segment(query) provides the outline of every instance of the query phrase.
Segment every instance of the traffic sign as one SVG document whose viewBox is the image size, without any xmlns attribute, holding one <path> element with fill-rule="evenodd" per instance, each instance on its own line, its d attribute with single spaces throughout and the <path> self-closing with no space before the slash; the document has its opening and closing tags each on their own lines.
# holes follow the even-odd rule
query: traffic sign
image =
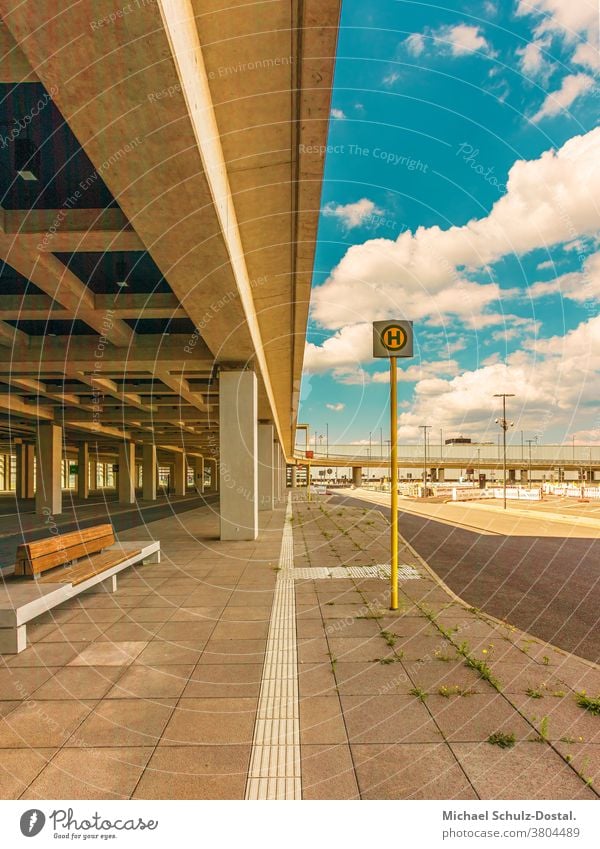
<svg viewBox="0 0 600 849">
<path fill-rule="evenodd" d="M 373 321 L 373 357 L 378 358 L 390 358 L 399 357 L 408 358 L 413 357 L 413 325 L 412 321 L 401 320 Z"/>
</svg>

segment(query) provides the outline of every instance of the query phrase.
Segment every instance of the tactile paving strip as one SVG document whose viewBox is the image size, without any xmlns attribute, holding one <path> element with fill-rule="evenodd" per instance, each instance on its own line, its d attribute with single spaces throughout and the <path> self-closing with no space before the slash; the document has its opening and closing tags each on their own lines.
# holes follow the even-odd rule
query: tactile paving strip
<svg viewBox="0 0 600 849">
<path fill-rule="evenodd" d="M 293 569 L 293 577 L 297 580 L 309 580 L 351 578 L 374 578 L 389 579 L 391 571 L 390 564 L 377 564 L 369 566 L 303 567 Z M 423 576 L 413 566 L 403 564 L 398 566 L 398 581 L 419 579 Z"/>
<path fill-rule="evenodd" d="M 301 800 L 300 738 L 299 729 L 298 669 L 295 615 L 295 597 L 293 571 L 293 546 L 291 498 L 288 498 L 279 564 L 280 570 L 277 577 L 265 657 L 245 798 L 251 800 Z"/>
</svg>

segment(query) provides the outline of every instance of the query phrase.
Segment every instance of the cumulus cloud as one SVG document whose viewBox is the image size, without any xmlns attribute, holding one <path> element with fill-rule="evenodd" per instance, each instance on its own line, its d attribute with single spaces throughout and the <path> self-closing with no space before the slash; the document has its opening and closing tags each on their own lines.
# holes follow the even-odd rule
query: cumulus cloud
<svg viewBox="0 0 600 849">
<path fill-rule="evenodd" d="M 384 76 L 382 81 L 385 86 L 391 86 L 395 84 L 400 77 L 399 73 L 395 71 L 391 71 L 385 76 Z"/>
<path fill-rule="evenodd" d="M 334 404 L 328 403 L 326 404 L 326 408 L 332 411 L 336 412 L 340 412 L 344 410 L 345 408 L 345 404 L 344 404 L 340 402 L 336 403 L 332 403 Z"/>
<path fill-rule="evenodd" d="M 583 73 L 568 75 L 562 79 L 560 88 L 556 91 L 549 93 L 540 108 L 531 118 L 532 122 L 537 123 L 544 118 L 553 117 L 569 109 L 576 99 L 591 89 L 594 84 L 594 79 L 590 76 Z"/>
<path fill-rule="evenodd" d="M 343 110 L 336 108 L 332 108 L 330 113 L 332 118 L 336 120 L 343 120 L 347 117 Z"/>
<path fill-rule="evenodd" d="M 536 33 L 548 33 L 559 34 L 567 41 L 574 41 L 583 36 L 592 42 L 597 44 L 598 27 L 598 9 L 597 0 L 518 0 L 517 14 L 524 16 L 535 16 L 538 20 L 536 27 Z"/>
<path fill-rule="evenodd" d="M 493 49 L 478 27 L 462 23 L 455 25 L 448 25 L 435 29 L 429 29 L 422 33 L 413 33 L 404 40 L 403 44 L 408 52 L 415 57 L 422 55 L 427 50 L 454 57 L 461 57 L 477 53 L 494 55 Z"/>
<path fill-rule="evenodd" d="M 498 399 L 493 397 L 494 393 L 508 392 L 516 395 L 510 402 L 509 416 L 522 428 L 543 433 L 553 427 L 567 429 L 574 414 L 586 399 L 596 399 L 600 390 L 600 316 L 582 323 L 563 336 L 532 340 L 502 362 L 493 362 L 447 380 L 436 377 L 426 378 L 417 384 L 414 391 L 415 400 L 412 409 L 399 417 L 399 434 L 402 439 L 418 437 L 418 428 L 425 420 L 435 428 L 460 429 L 463 433 L 481 438 L 494 438 L 498 429 L 494 422 L 499 412 Z M 593 423 L 594 410 L 590 405 L 588 416 Z M 581 411 L 585 418 L 585 406 Z"/>
<path fill-rule="evenodd" d="M 366 221 L 373 215 L 382 215 L 383 211 L 372 201 L 366 198 L 363 198 L 356 202 L 345 204 L 338 204 L 334 202 L 330 202 L 324 207 L 323 212 L 325 216 L 337 218 L 343 225 L 348 230 L 361 226 Z"/>
<path fill-rule="evenodd" d="M 530 298 L 535 299 L 550 295 L 559 294 L 566 299 L 580 303 L 600 301 L 600 253 L 598 252 L 587 258 L 581 271 L 566 273 L 550 281 L 533 283 L 526 292 Z"/>
<path fill-rule="evenodd" d="M 578 45 L 572 57 L 572 61 L 576 64 L 581 65 L 595 71 L 600 71 L 600 52 L 597 46 L 589 43 L 583 43 Z"/>
<path fill-rule="evenodd" d="M 351 246 L 326 281 L 313 292 L 312 317 L 325 328 L 338 330 L 346 325 L 392 317 L 443 321 L 443 316 L 456 315 L 471 321 L 471 327 L 485 319 L 485 309 L 504 295 L 496 282 L 475 283 L 471 278 L 475 270 L 485 268 L 508 254 L 524 255 L 534 249 L 571 241 L 600 231 L 600 212 L 597 199 L 600 195 L 600 127 L 588 133 L 571 138 L 558 150 L 548 150 L 537 159 L 516 161 L 509 173 L 506 191 L 486 217 L 444 230 L 437 226 L 417 228 L 415 232 L 405 231 L 395 240 L 379 238 Z"/>
<path fill-rule="evenodd" d="M 517 52 L 520 67 L 524 75 L 531 78 L 537 78 L 546 81 L 552 70 L 552 64 L 546 59 L 545 51 L 549 45 L 549 39 L 535 39 L 523 47 L 518 49 Z"/>
</svg>

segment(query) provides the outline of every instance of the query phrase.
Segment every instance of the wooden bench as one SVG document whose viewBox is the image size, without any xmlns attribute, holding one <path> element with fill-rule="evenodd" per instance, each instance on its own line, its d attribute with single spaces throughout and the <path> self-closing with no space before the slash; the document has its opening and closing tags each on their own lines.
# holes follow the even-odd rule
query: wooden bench
<svg viewBox="0 0 600 849">
<path fill-rule="evenodd" d="M 160 562 L 160 542 L 130 542 L 123 544 L 116 542 L 113 529 L 109 523 L 19 545 L 13 576 L 0 590 L 0 653 L 18 653 L 26 647 L 26 622 L 77 594 L 88 590 L 114 592 L 117 588 L 117 573 L 136 563 Z"/>
</svg>

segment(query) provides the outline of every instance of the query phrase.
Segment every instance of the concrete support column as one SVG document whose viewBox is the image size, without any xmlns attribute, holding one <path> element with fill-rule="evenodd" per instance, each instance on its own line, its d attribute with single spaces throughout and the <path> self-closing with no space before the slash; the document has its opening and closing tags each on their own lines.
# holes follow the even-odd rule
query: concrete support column
<svg viewBox="0 0 600 849">
<path fill-rule="evenodd" d="M 520 479 L 521 483 L 527 483 L 528 481 L 528 469 L 521 469 L 520 474 Z"/>
<path fill-rule="evenodd" d="M 152 443 L 147 443 L 143 445 L 142 465 L 142 496 L 144 501 L 152 501 L 156 500 L 157 494 L 157 454 L 156 445 Z"/>
<path fill-rule="evenodd" d="M 30 499 L 34 497 L 34 466 L 35 446 L 30 443 L 20 443 L 15 446 L 16 450 L 17 469 L 16 470 L 16 496 L 20 499 Z"/>
<path fill-rule="evenodd" d="M 77 487 L 77 491 L 79 499 L 87 499 L 89 495 L 89 448 L 87 442 L 84 442 L 79 445 L 78 452 L 78 464 Z"/>
<path fill-rule="evenodd" d="M 174 462 L 174 494 L 177 496 L 182 496 L 186 494 L 187 472 L 187 466 L 186 455 L 183 453 L 179 453 L 175 455 Z"/>
<path fill-rule="evenodd" d="M 270 510 L 274 509 L 275 495 L 274 445 L 274 428 L 272 423 L 262 423 L 258 425 L 258 478 L 259 510 Z"/>
<path fill-rule="evenodd" d="M 194 477 L 194 484 L 196 491 L 200 494 L 204 494 L 204 457 L 200 456 L 193 459 Z"/>
<path fill-rule="evenodd" d="M 220 513 L 220 536 L 222 540 L 255 540 L 258 534 L 258 435 L 257 412 L 257 377 L 251 370 L 221 372 L 219 382 L 220 453 L 219 464 Z"/>
<path fill-rule="evenodd" d="M 352 467 L 352 481 L 354 486 L 359 487 L 362 485 L 362 467 Z"/>
<path fill-rule="evenodd" d="M 444 482 L 445 480 L 445 468 L 438 468 L 437 471 L 437 478 L 438 482 Z"/>
<path fill-rule="evenodd" d="M 125 505 L 135 503 L 135 443 L 128 441 L 122 441 L 119 445 L 118 468 L 118 489 L 119 503 Z"/>
<path fill-rule="evenodd" d="M 36 451 L 36 514 L 46 516 L 50 515 L 55 516 L 60 514 L 62 509 L 61 472 L 62 446 L 62 428 L 54 424 L 39 424 L 38 429 Z"/>
<path fill-rule="evenodd" d="M 292 465 L 291 468 L 291 489 L 295 489 L 297 485 L 297 469 L 296 465 Z"/>
<path fill-rule="evenodd" d="M 508 472 L 508 481 L 512 483 L 516 482 L 516 470 L 514 469 L 509 469 Z"/>
<path fill-rule="evenodd" d="M 92 490 L 96 490 L 98 485 L 97 482 L 97 462 L 94 458 L 90 462 L 90 480 L 91 482 L 90 487 Z"/>
</svg>

